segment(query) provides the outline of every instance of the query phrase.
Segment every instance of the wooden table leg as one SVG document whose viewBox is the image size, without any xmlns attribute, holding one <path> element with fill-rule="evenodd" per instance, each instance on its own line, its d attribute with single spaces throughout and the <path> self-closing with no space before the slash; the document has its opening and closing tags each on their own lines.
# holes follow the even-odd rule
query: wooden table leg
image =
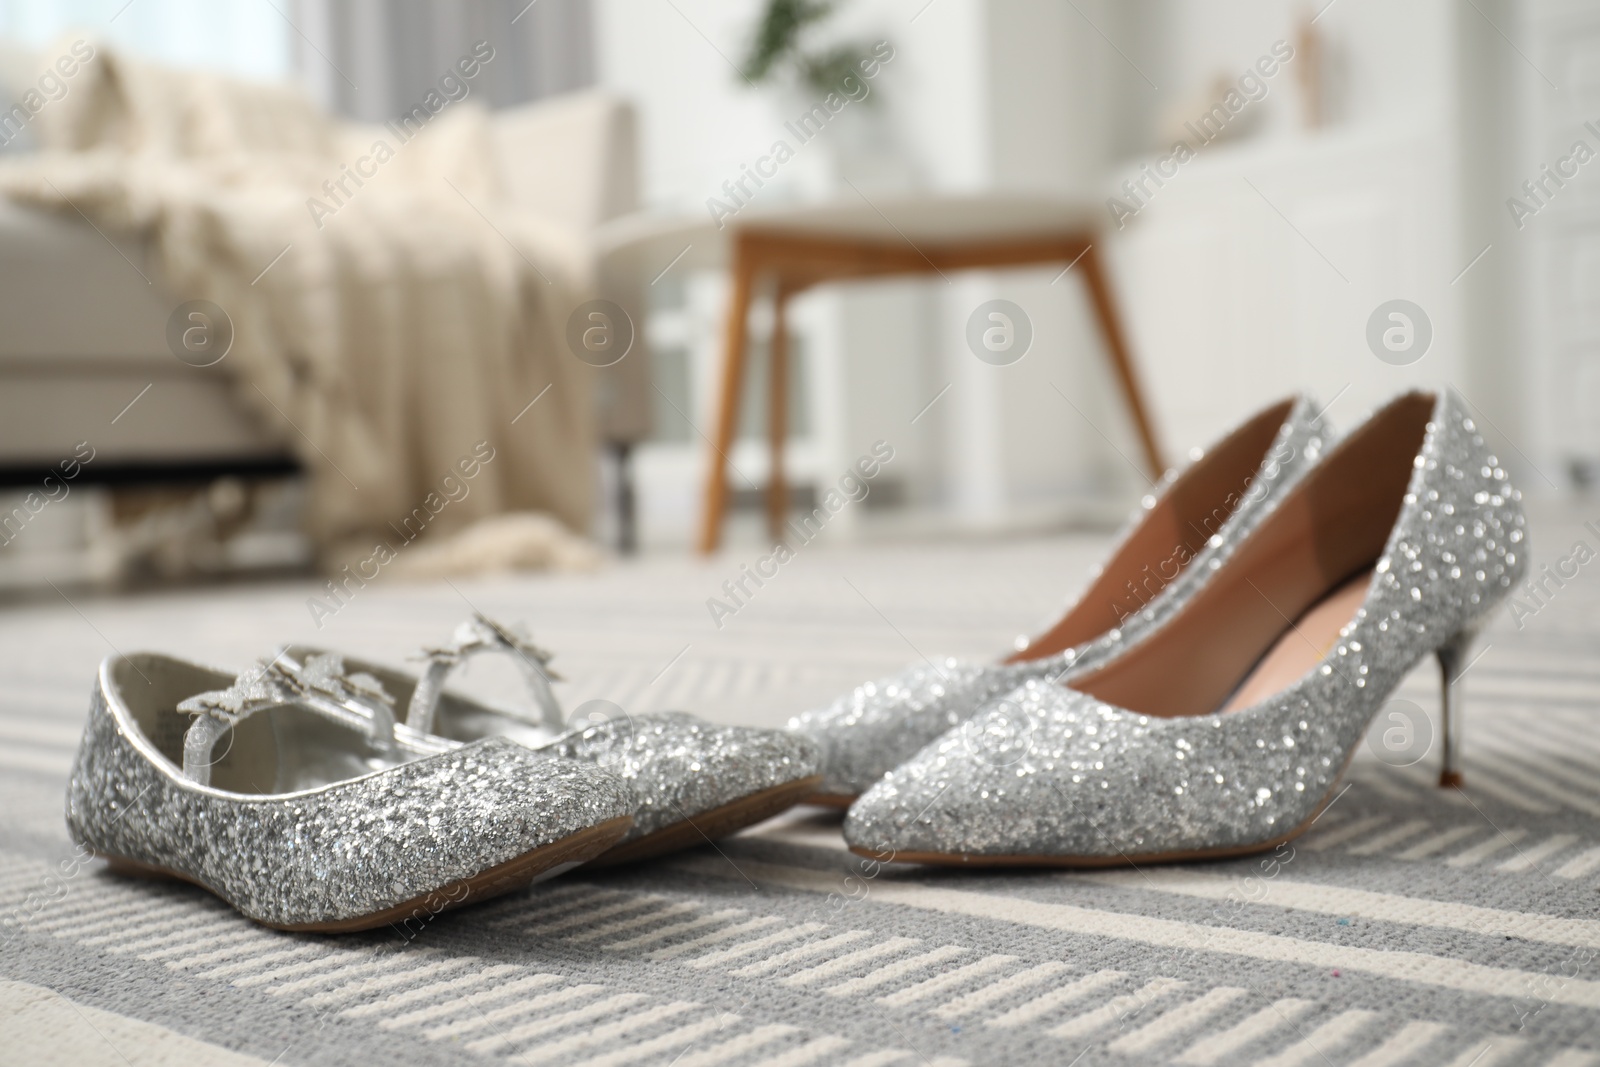
<svg viewBox="0 0 1600 1067">
<path fill-rule="evenodd" d="M 788 365 L 786 308 L 790 293 L 780 280 L 774 296 L 773 325 L 769 348 L 769 406 L 768 419 L 770 462 L 767 492 L 767 514 L 769 533 L 775 541 L 783 539 L 784 524 L 788 507 L 788 493 L 785 476 L 784 462 L 788 430 Z"/>
<path fill-rule="evenodd" d="M 719 387 L 717 415 L 705 489 L 699 545 L 701 553 L 712 553 L 719 546 L 721 529 L 727 506 L 726 468 L 737 427 L 748 341 L 748 315 L 753 287 L 755 267 L 742 243 L 735 237 L 733 256 L 733 283 L 727 310 L 723 363 Z"/>
<path fill-rule="evenodd" d="M 1132 415 L 1152 480 L 1159 479 L 1167 468 L 1154 435 L 1152 422 L 1139 384 L 1133 369 L 1131 356 L 1096 248 L 1091 244 L 1081 256 L 1081 265 L 1095 314 L 1111 357 L 1112 368 Z"/>
</svg>

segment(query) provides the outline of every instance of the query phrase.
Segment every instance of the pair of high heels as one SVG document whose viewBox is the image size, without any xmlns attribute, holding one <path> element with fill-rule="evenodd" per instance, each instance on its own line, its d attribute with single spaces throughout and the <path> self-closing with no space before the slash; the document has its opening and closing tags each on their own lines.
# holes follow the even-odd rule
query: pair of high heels
<svg viewBox="0 0 1600 1067">
<path fill-rule="evenodd" d="M 1412 667 L 1432 654 L 1443 678 L 1442 786 L 1461 785 L 1459 681 L 1473 638 L 1528 567 L 1521 500 L 1455 392 L 1401 394 L 1335 444 L 1302 398 L 1268 408 L 1159 488 L 1082 598 L 1050 631 L 998 665 L 927 664 L 857 690 L 790 723 L 823 751 L 824 784 L 816 800 L 850 808 L 843 831 L 853 850 L 883 860 L 965 865 L 1109 865 L 1236 855 L 1270 849 L 1304 831 L 1323 809 L 1374 715 Z"/>
<path fill-rule="evenodd" d="M 712 840 L 786 809 L 817 786 L 817 752 L 807 740 L 781 731 L 714 725 L 679 712 L 617 717 L 569 729 L 550 685 L 549 656 L 517 630 L 476 615 L 443 647 L 426 650 L 420 677 L 305 646 L 290 646 L 237 677 L 160 654 L 113 656 L 103 662 L 68 790 L 67 821 L 73 839 L 125 872 L 180 878 L 208 889 L 254 920 L 283 929 L 340 932 L 415 921 L 554 876 L 582 863 L 626 863 Z M 530 707 L 511 714 L 444 688 L 448 675 L 467 658 L 486 651 L 510 655 L 527 683 Z"/>
</svg>

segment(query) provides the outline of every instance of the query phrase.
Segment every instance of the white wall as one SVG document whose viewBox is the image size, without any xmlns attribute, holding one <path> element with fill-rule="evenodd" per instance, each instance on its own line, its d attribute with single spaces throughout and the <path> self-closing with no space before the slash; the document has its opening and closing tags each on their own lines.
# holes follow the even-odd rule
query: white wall
<svg viewBox="0 0 1600 1067">
<path fill-rule="evenodd" d="M 1504 139 L 1480 127 L 1465 90 L 1483 50 L 1505 46 L 1450 0 L 1337 0 L 1319 20 L 1330 68 L 1330 126 L 1314 133 L 1303 129 L 1301 87 L 1293 63 L 1273 79 L 1254 138 L 1207 147 L 1129 226 L 1104 241 L 1168 456 L 1209 440 L 1256 406 L 1300 388 L 1337 402 L 1331 416 L 1345 425 L 1399 388 L 1453 383 L 1514 436 L 1524 434 L 1523 403 L 1509 385 L 1495 330 L 1510 314 L 1498 253 L 1457 280 L 1484 243 L 1485 164 Z M 1049 270 L 828 290 L 804 298 L 796 314 L 815 330 L 814 408 L 825 424 L 805 454 L 817 474 L 842 465 L 877 436 L 894 440 L 914 499 L 960 525 L 991 527 L 1074 513 L 1142 486 L 1126 416 L 1108 383 L 1077 280 Z M 898 54 L 878 81 L 881 116 L 842 130 L 890 142 L 904 166 L 857 176 L 867 196 L 890 195 L 895 188 L 1051 190 L 1102 203 L 1156 148 L 1159 121 L 1223 74 L 1236 75 L 1282 39 L 1295 43 L 1300 7 L 1271 0 L 862 0 L 844 7 L 846 36 L 892 39 Z M 655 206 L 692 212 L 778 135 L 793 98 L 743 87 L 728 62 L 739 60 L 754 5 L 706 0 L 598 0 L 601 80 L 639 100 L 645 139 L 645 197 Z M 996 295 L 1019 302 L 1035 321 L 1035 349 L 1011 368 L 987 367 L 967 353 L 961 333 L 973 307 Z M 1435 337 L 1427 356 L 1411 367 L 1388 366 L 1366 348 L 1366 321 L 1381 301 L 1415 300 L 1431 317 Z M 762 197 L 854 196 L 817 142 Z M 745 446 L 735 458 L 757 480 L 765 472 L 759 448 Z M 914 427 L 907 420 L 946 385 L 953 387 Z M 708 326 L 701 359 L 710 369 L 718 342 Z"/>
<path fill-rule="evenodd" d="M 1507 360 L 1500 381 L 1524 388 L 1519 429 L 1507 429 L 1539 469 L 1533 484 L 1565 483 L 1571 468 L 1581 470 L 1590 484 L 1600 475 L 1600 161 L 1589 162 L 1550 195 L 1535 215 L 1514 226 L 1505 201 L 1514 196 L 1531 205 L 1536 204 L 1520 187 L 1570 153 L 1577 140 L 1600 149 L 1600 139 L 1584 124 L 1600 122 L 1600 9 L 1585 0 L 1529 0 L 1500 15 L 1522 54 L 1512 57 L 1499 84 L 1509 89 L 1492 102 L 1510 102 L 1512 143 L 1480 195 L 1485 210 L 1493 214 L 1484 238 L 1495 241 L 1500 289 L 1520 296 L 1522 316 L 1499 340 Z"/>
<path fill-rule="evenodd" d="M 1332 415 L 1343 426 L 1395 391 L 1414 385 L 1455 385 L 1474 403 L 1515 425 L 1515 409 L 1483 362 L 1496 358 L 1465 318 L 1470 285 L 1456 279 L 1485 243 L 1466 223 L 1462 172 L 1474 173 L 1489 144 L 1466 139 L 1464 128 L 1480 118 L 1461 109 L 1461 79 L 1474 76 L 1463 61 L 1463 19 L 1479 19 L 1442 0 L 1397 5 L 1376 0 L 1338 0 L 1318 21 L 1330 67 L 1330 124 L 1317 132 L 1303 128 L 1300 68 L 1292 61 L 1270 82 L 1258 136 L 1240 143 L 1213 143 L 1167 184 L 1116 239 L 1123 283 L 1135 306 L 1135 334 L 1151 373 L 1162 421 L 1179 440 L 1203 437 L 1250 408 L 1296 388 L 1309 388 L 1327 401 L 1339 396 Z M 1126 66 L 1120 73 L 1123 91 L 1148 95 L 1146 114 L 1158 114 L 1219 74 L 1237 74 L 1280 39 L 1299 47 L 1296 20 L 1303 9 L 1277 3 L 1219 0 L 1153 0 L 1135 5 L 1148 39 L 1139 57 L 1159 73 L 1159 94 Z M 1435 336 L 1428 354 L 1410 367 L 1393 367 L 1374 357 L 1365 340 L 1366 321 L 1378 304 L 1397 297 L 1417 302 L 1431 318 Z M 1509 314 L 1506 298 L 1478 290 L 1474 325 Z M 1114 167 L 1117 182 L 1152 156 L 1144 152 Z"/>
</svg>

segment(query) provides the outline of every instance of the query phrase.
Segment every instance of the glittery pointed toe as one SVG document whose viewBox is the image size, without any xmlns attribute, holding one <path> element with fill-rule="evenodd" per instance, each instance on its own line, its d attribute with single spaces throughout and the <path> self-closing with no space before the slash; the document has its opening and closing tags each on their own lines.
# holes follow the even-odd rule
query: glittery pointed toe
<svg viewBox="0 0 1600 1067">
<path fill-rule="evenodd" d="M 1224 737 L 1192 739 L 1192 723 L 1138 715 L 1045 680 L 1032 680 L 996 701 L 895 770 L 851 807 L 844 829 L 846 842 L 859 853 L 909 862 L 1088 866 L 1154 859 L 1152 845 L 1174 858 L 1207 850 L 1225 851 L 1270 839 L 1271 827 L 1232 817 L 1223 825 L 1204 816 L 1216 797 L 1207 794 L 1197 813 L 1173 798 L 1189 778 L 1168 773 L 1177 753 L 1197 753 L 1214 783 L 1227 761 L 1213 749 Z M 1269 769 L 1256 767 L 1235 769 L 1235 788 L 1251 791 L 1243 807 L 1255 810 L 1257 782 Z M 1318 799 L 1301 788 L 1301 805 L 1282 804 L 1270 818 L 1300 819 Z M 1204 821 L 1184 836 L 1174 827 L 1161 825 L 1181 814 Z"/>
<path fill-rule="evenodd" d="M 448 644 L 423 651 L 424 669 L 419 676 L 347 657 L 349 667 L 377 678 L 406 710 L 403 727 L 414 736 L 447 746 L 489 737 L 507 737 L 520 743 L 535 757 L 578 760 L 614 774 L 631 789 L 633 827 L 600 862 L 613 863 L 642 859 L 715 840 L 787 809 L 814 790 L 819 782 L 819 753 L 812 741 L 785 731 L 710 723 L 682 711 L 632 715 L 610 705 L 611 715 L 569 724 L 550 685 L 557 678 L 549 669 L 551 654 L 533 645 L 520 630 L 478 616 L 462 625 Z M 470 656 L 484 652 L 510 654 L 528 686 L 529 706 L 518 709 L 494 709 L 443 686 L 450 673 Z M 322 653 L 309 647 L 290 646 L 279 657 L 290 663 L 304 662 Z"/>
<path fill-rule="evenodd" d="M 913 665 L 895 675 L 859 686 L 827 705 L 795 716 L 788 728 L 814 740 L 823 754 L 823 783 L 814 801 L 844 807 L 900 763 L 976 713 L 982 705 L 1031 679 L 1069 680 L 1104 663 L 1123 648 L 1138 641 L 1195 595 L 1241 540 L 1270 513 L 1283 494 L 1317 462 L 1331 434 L 1312 400 L 1297 396 L 1262 410 L 1205 452 L 1195 451 L 1186 467 L 1168 473 L 1126 524 L 1105 564 L 1094 574 L 1089 587 L 1050 630 L 1032 641 L 1019 641 L 1020 651 L 998 665 L 943 659 Z"/>
<path fill-rule="evenodd" d="M 824 777 L 817 799 L 826 802 L 837 797 L 846 803 L 878 780 L 895 764 L 970 716 L 983 702 L 1017 685 L 1032 673 L 1026 666 L 989 665 L 947 658 L 930 663 L 913 664 L 897 674 L 860 685 L 827 707 L 803 713 L 790 721 L 789 730 L 814 742 L 821 754 Z"/>
<path fill-rule="evenodd" d="M 1077 736 L 1082 746 L 1083 730 L 1065 725 L 1080 704 L 1089 700 L 1047 680 L 1031 680 L 984 707 L 884 777 L 856 801 L 845 818 L 845 842 L 860 854 L 915 863 L 924 857 L 970 856 L 992 863 L 997 843 L 1024 855 L 1048 841 L 1053 849 L 1072 842 L 1082 854 L 1082 833 L 1094 834 L 1088 819 L 1061 816 L 1062 809 L 1076 810 L 1092 795 L 1070 777 L 1047 773 L 1051 762 L 1034 763 L 1043 734 L 1052 733 L 1057 742 Z M 1061 721 L 1050 721 L 1039 710 L 1045 700 L 1061 713 Z M 997 811 L 1005 812 L 1005 822 L 994 821 Z"/>
<path fill-rule="evenodd" d="M 613 719 L 569 734 L 542 749 L 569 758 L 591 761 L 615 773 L 632 786 L 637 799 L 633 829 L 600 863 L 635 860 L 703 843 L 784 810 L 817 786 L 818 753 L 810 741 L 783 731 L 713 724 L 679 711 Z"/>
<path fill-rule="evenodd" d="M 537 758 L 515 744 L 494 740 L 442 752 L 412 745 L 382 713 L 364 679 L 324 677 L 320 688 L 296 686 L 297 678 L 265 664 L 236 678 L 159 654 L 138 654 L 104 661 L 67 796 L 67 824 L 74 840 L 122 869 L 180 878 L 206 888 L 252 919 L 276 927 L 332 932 L 427 921 L 440 911 L 500 894 L 603 852 L 627 830 L 631 802 L 626 785 L 585 763 Z"/>
<path fill-rule="evenodd" d="M 1524 518 L 1518 496 L 1455 393 L 1402 395 L 1345 438 L 1239 546 L 1204 589 L 1140 642 L 1064 687 L 1041 678 L 1027 681 L 921 751 L 859 799 L 846 821 L 846 836 L 853 849 L 883 858 L 963 865 L 1105 865 L 1235 855 L 1268 849 L 1305 831 L 1334 796 L 1338 781 L 1375 714 L 1420 659 L 1436 656 L 1444 685 L 1441 786 L 1461 784 L 1459 680 L 1473 637 L 1527 569 Z"/>
</svg>

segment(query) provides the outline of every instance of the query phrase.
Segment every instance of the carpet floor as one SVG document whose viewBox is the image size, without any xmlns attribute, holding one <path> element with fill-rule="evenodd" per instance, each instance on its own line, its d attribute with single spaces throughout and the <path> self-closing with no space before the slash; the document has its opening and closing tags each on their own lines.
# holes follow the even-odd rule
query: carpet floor
<svg viewBox="0 0 1600 1067">
<path fill-rule="evenodd" d="M 1377 721 L 1334 803 L 1306 835 L 1266 858 L 1103 872 L 978 873 L 875 864 L 845 852 L 835 816 L 802 808 L 718 845 L 603 874 L 578 871 L 515 896 L 438 917 L 422 929 L 332 937 L 289 935 L 256 927 L 195 887 L 118 877 L 72 859 L 61 816 L 62 793 L 97 663 L 104 655 L 151 649 L 236 668 L 285 640 L 306 640 L 392 662 L 445 635 L 471 609 L 526 623 L 556 653 L 567 707 L 601 698 L 629 712 L 684 707 L 718 720 L 774 724 L 854 683 L 924 655 L 988 656 L 1051 616 L 1104 545 L 1099 537 L 805 550 L 718 620 L 706 603 L 761 553 L 731 551 L 712 561 L 646 560 L 591 574 L 403 586 L 382 578 L 333 599 L 308 582 L 109 599 L 59 599 L 0 614 L 0 900 L 0 1062 L 39 1064 L 432 1064 L 889 1065 L 1048 1064 L 1594 1066 L 1600 1058 L 1600 586 L 1584 567 L 1499 619 L 1467 672 L 1466 791 L 1435 789 L 1438 680 L 1420 667 Z M 1532 530 L 1536 563 L 1568 558 L 1576 541 L 1600 550 L 1599 504 L 1539 511 Z M 474 662 L 466 685 L 495 700 L 517 696 L 509 665 Z"/>
</svg>

